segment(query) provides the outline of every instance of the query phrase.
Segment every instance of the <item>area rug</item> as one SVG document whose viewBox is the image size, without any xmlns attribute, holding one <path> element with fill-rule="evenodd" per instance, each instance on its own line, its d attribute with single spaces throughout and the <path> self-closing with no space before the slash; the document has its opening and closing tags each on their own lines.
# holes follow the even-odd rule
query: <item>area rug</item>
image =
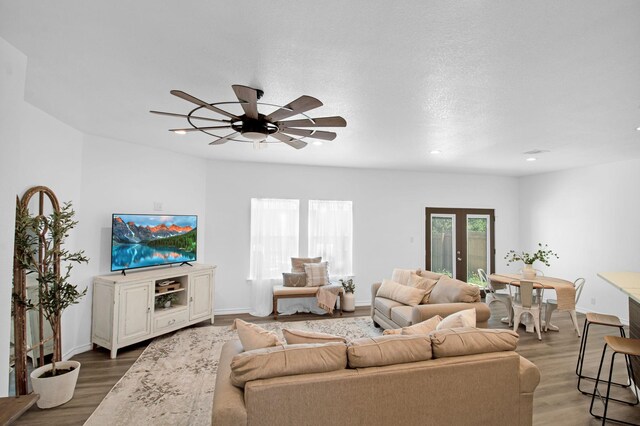
<svg viewBox="0 0 640 426">
<path fill-rule="evenodd" d="M 229 340 L 237 339 L 237 333 L 226 326 L 204 326 L 185 329 L 153 340 L 127 372 L 110 391 L 85 424 L 90 426 L 105 425 L 211 425 L 211 412 L 217 368 L 222 345 Z M 356 317 L 352 318 L 285 322 L 273 322 L 259 325 L 280 334 L 283 328 L 290 328 L 323 332 L 343 336 L 351 339 L 379 335 L 382 331 L 374 327 L 370 317 Z"/>
</svg>

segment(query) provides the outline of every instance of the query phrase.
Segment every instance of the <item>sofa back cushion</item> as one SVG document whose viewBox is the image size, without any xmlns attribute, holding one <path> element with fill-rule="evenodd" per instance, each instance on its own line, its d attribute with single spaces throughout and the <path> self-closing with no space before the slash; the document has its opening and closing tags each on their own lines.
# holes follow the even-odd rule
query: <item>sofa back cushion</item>
<svg viewBox="0 0 640 426">
<path fill-rule="evenodd" d="M 339 342 L 331 342 L 322 344 L 310 344 L 282 345 L 245 352 L 235 355 L 231 362 L 231 382 L 236 386 L 242 388 L 249 381 L 261 379 L 302 374 L 329 372 L 343 369 L 347 366 L 346 344 Z"/>
<path fill-rule="evenodd" d="M 275 346 L 281 343 L 276 333 L 267 330 L 255 324 L 244 321 L 240 319 L 235 319 L 231 327 L 231 330 L 237 330 L 239 339 L 245 351 L 250 351 L 256 349 Z"/>
<path fill-rule="evenodd" d="M 395 268 L 392 273 L 391 280 L 392 281 L 399 283 L 403 285 L 407 285 L 411 274 L 413 274 L 417 272 L 417 270 L 413 269 L 407 269 Z"/>
<path fill-rule="evenodd" d="M 436 331 L 430 335 L 433 353 L 434 358 L 450 357 L 504 351 L 512 351 L 516 349 L 519 335 L 511 330 L 499 329 L 479 329 L 471 327 L 460 328 Z"/>
<path fill-rule="evenodd" d="M 405 285 L 400 284 L 391 280 L 385 279 L 378 290 L 377 295 L 378 297 L 382 297 L 396 301 L 405 305 L 414 306 L 418 305 L 422 301 L 427 291 Z"/>
<path fill-rule="evenodd" d="M 350 368 L 362 368 L 414 362 L 427 360 L 432 358 L 431 347 L 431 342 L 429 336 L 423 335 L 388 335 L 384 336 L 357 339 L 352 341 L 347 348 L 348 361 Z"/>
<path fill-rule="evenodd" d="M 408 286 L 421 289 L 426 291 L 425 295 L 420 303 L 420 304 L 424 304 L 428 303 L 431 293 L 436 284 L 437 284 L 437 280 L 429 279 L 415 273 L 411 273 L 408 283 Z"/>
<path fill-rule="evenodd" d="M 292 265 L 291 272 L 300 272 L 304 273 L 305 272 L 304 268 L 304 264 L 307 263 L 320 263 L 322 259 L 322 257 L 309 258 L 296 258 L 292 257 L 291 260 Z"/>
<path fill-rule="evenodd" d="M 445 275 L 437 273 L 427 270 L 420 270 L 416 273 L 421 276 L 425 278 L 432 279 L 437 281 L 442 277 Z"/>
<path fill-rule="evenodd" d="M 437 283 L 431 292 L 429 299 L 429 303 L 433 304 L 442 303 L 455 303 L 459 302 L 470 303 L 478 302 L 481 300 L 479 287 L 471 285 L 459 280 L 453 279 L 447 276 L 442 276 Z"/>
<path fill-rule="evenodd" d="M 345 343 L 347 342 L 346 338 L 325 333 L 294 329 L 283 329 L 282 332 L 287 344 L 300 344 L 319 343 L 340 342 Z"/>
</svg>

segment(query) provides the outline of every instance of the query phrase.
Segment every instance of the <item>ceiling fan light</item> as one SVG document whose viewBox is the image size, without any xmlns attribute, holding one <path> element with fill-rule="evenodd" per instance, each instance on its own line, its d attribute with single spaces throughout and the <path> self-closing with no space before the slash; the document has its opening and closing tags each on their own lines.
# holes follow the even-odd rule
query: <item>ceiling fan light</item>
<svg viewBox="0 0 640 426">
<path fill-rule="evenodd" d="M 321 141 L 315 141 L 311 143 L 314 145 L 319 146 L 323 145 L 323 142 Z"/>
<path fill-rule="evenodd" d="M 261 141 L 266 139 L 267 135 L 263 133 L 259 132 L 247 131 L 248 132 L 243 132 L 242 135 L 243 136 L 254 141 Z"/>
<path fill-rule="evenodd" d="M 538 159 L 534 157 L 528 157 L 527 159 L 526 157 L 526 161 L 531 162 L 535 161 Z"/>
<path fill-rule="evenodd" d="M 177 134 L 181 135 L 185 135 L 187 132 L 183 130 L 175 130 L 174 133 Z"/>
</svg>

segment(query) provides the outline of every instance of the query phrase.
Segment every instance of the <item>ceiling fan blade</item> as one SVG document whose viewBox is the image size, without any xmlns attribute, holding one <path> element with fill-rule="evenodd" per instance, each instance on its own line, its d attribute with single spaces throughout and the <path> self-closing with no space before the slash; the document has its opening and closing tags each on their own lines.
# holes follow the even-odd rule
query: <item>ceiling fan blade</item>
<svg viewBox="0 0 640 426">
<path fill-rule="evenodd" d="M 273 122 L 287 118 L 319 107 L 323 105 L 323 103 L 317 99 L 307 95 L 303 95 L 290 103 L 268 115 L 266 119 Z"/>
<path fill-rule="evenodd" d="M 160 115 L 173 116 L 178 117 L 195 119 L 202 120 L 217 122 L 226 123 L 230 122 L 230 120 L 224 120 L 204 117 L 196 116 L 191 116 L 184 114 L 173 113 L 157 111 L 153 110 L 149 112 L 152 113 Z"/>
<path fill-rule="evenodd" d="M 215 112 L 219 114 L 223 115 L 235 120 L 239 120 L 238 117 L 228 112 L 214 106 L 210 105 L 205 102 L 186 93 L 182 91 L 178 90 L 172 90 L 169 92 L 173 95 Z"/>
<path fill-rule="evenodd" d="M 286 128 L 279 131 L 282 133 L 319 139 L 331 141 L 337 137 L 337 134 L 333 132 L 317 131 L 319 130 L 313 131 L 313 130 L 290 128 Z"/>
<path fill-rule="evenodd" d="M 258 114 L 257 105 L 257 90 L 253 88 L 241 85 L 231 85 L 247 117 L 253 119 L 257 120 L 259 118 Z"/>
<path fill-rule="evenodd" d="M 347 124 L 343 117 L 336 116 L 331 117 L 322 117 L 318 118 L 283 121 L 277 122 L 277 124 L 280 128 L 303 127 L 346 127 Z"/>
<path fill-rule="evenodd" d="M 169 129 L 169 131 L 174 132 L 190 132 L 204 130 L 225 129 L 231 128 L 231 126 L 208 126 L 210 127 L 206 127 L 192 128 L 194 127 L 189 128 L 173 129 Z"/>
<path fill-rule="evenodd" d="M 230 134 L 213 141 L 208 144 L 211 145 L 220 145 L 225 143 L 229 141 L 229 139 L 235 136 L 238 132 L 235 132 Z"/>
<path fill-rule="evenodd" d="M 307 144 L 306 142 L 294 139 L 285 135 L 276 132 L 270 135 L 271 136 L 292 147 L 296 149 L 300 149 L 304 148 Z"/>
</svg>

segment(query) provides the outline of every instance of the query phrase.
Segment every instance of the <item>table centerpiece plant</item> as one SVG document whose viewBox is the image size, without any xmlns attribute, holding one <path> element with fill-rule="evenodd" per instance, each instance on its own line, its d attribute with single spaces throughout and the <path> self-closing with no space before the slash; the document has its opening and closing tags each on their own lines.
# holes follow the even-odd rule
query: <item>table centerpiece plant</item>
<svg viewBox="0 0 640 426">
<path fill-rule="evenodd" d="M 533 266 L 534 262 L 539 261 L 548 266 L 550 266 L 550 259 L 554 257 L 559 260 L 559 256 L 549 248 L 547 244 L 538 243 L 538 250 L 532 253 L 528 253 L 523 251 L 517 252 L 515 250 L 511 250 L 505 255 L 504 259 L 507 260 L 507 267 L 512 263 L 523 261 L 524 267 L 522 273 L 523 277 L 529 279 L 536 277 L 536 272 Z"/>
</svg>

